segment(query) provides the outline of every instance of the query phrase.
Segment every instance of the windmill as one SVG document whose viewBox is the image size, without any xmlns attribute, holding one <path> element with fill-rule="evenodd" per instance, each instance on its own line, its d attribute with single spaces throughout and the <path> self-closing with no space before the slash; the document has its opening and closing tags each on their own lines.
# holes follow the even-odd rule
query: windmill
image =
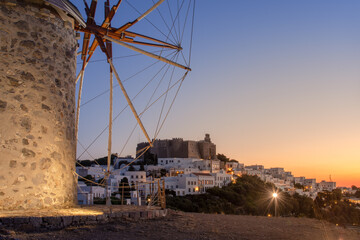
<svg viewBox="0 0 360 240">
<path fill-rule="evenodd" d="M 98 0 L 92 0 L 89 6 L 87 1 L 83 0 L 86 14 L 86 24 L 79 24 L 75 26 L 76 31 L 83 33 L 81 53 L 81 58 L 82 62 L 81 69 L 76 79 L 79 85 L 78 91 L 76 115 L 76 137 L 78 138 L 79 121 L 82 91 L 84 82 L 85 70 L 95 51 L 99 47 L 110 66 L 110 78 L 109 119 L 108 128 L 109 132 L 108 139 L 108 156 L 107 167 L 105 177 L 105 183 L 110 174 L 112 135 L 113 113 L 113 76 L 115 76 L 117 82 L 134 116 L 146 139 L 149 144 L 147 148 L 143 150 L 141 154 L 145 153 L 152 145 L 158 133 L 151 139 L 141 119 L 140 115 L 134 105 L 113 63 L 113 47 L 112 42 L 138 53 L 165 63 L 174 67 L 185 70 L 181 82 L 182 83 L 190 70 L 190 57 L 186 64 L 182 64 L 178 62 L 161 55 L 164 49 L 170 49 L 179 52 L 183 50 L 180 41 L 176 44 L 170 42 L 168 37 L 178 25 L 179 29 L 177 35 L 179 40 L 182 40 L 182 34 L 180 30 L 180 20 L 179 14 L 182 8 L 186 15 L 185 24 L 188 17 L 192 15 L 192 20 L 194 19 L 194 14 L 195 0 L 189 0 L 187 5 L 184 0 L 171 1 L 171 4 L 177 4 L 178 10 L 172 14 L 169 1 L 166 3 L 170 12 L 172 22 L 169 26 L 164 19 L 165 24 L 170 32 L 164 40 L 130 30 L 140 22 L 145 21 L 147 17 L 157 11 L 163 20 L 163 16 L 159 11 L 159 6 L 166 0 L 160 0 L 154 3 L 145 11 L 135 18 L 118 27 L 113 27 L 112 25 L 115 15 L 122 4 L 124 0 L 116 0 L 114 5 L 110 6 L 110 0 L 104 0 L 104 11 L 105 9 L 104 19 L 100 25 L 95 20 L 95 16 Z M 145 50 L 142 47 L 162 49 L 160 54 Z M 111 203 L 107 193 L 107 204 Z M 193 8 L 192 14 L 189 10 L 191 5 Z M 193 24 L 191 27 L 191 37 L 192 39 Z M 189 52 L 191 53 L 191 43 Z M 131 3 L 125 1 L 131 6 Z"/>
</svg>

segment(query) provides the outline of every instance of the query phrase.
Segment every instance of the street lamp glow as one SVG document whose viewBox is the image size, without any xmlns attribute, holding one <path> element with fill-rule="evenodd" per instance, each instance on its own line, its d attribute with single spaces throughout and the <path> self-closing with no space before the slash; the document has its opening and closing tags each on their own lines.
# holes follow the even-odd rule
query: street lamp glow
<svg viewBox="0 0 360 240">
<path fill-rule="evenodd" d="M 274 193 L 272 194 L 273 198 L 277 198 L 278 194 L 276 193 Z"/>
</svg>

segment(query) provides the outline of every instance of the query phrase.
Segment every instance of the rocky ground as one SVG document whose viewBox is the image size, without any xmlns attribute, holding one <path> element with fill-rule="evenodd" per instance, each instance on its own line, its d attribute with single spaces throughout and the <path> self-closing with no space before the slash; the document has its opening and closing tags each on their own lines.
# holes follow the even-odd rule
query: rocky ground
<svg viewBox="0 0 360 240">
<path fill-rule="evenodd" d="M 169 239 L 173 240 L 178 239 L 231 239 L 258 240 L 262 239 L 321 240 L 360 240 L 360 231 L 353 229 L 346 229 L 329 223 L 307 218 L 274 218 L 251 216 L 219 215 L 176 212 L 171 211 L 167 217 L 159 219 L 134 221 L 132 220 L 125 220 L 99 225 L 92 225 L 76 227 L 71 227 L 57 231 L 37 232 L 28 233 L 4 229 L 0 229 L 0 239 L 32 239 L 93 239 L 97 240 L 112 239 L 148 239 L 150 240 Z"/>
</svg>

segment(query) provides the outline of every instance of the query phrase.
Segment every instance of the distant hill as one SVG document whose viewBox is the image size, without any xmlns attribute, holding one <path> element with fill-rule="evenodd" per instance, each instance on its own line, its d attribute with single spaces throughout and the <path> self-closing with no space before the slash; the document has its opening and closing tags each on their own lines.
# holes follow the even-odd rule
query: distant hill
<svg viewBox="0 0 360 240">
<path fill-rule="evenodd" d="M 343 198 L 340 190 L 335 190 L 332 192 L 319 193 L 318 197 L 314 200 L 308 197 L 300 195 L 296 193 L 292 196 L 287 193 L 277 190 L 274 185 L 270 183 L 266 183 L 256 176 L 243 175 L 242 177 L 238 178 L 236 182 L 222 188 L 215 187 L 207 190 L 207 194 L 195 195 L 187 195 L 182 197 L 167 195 L 167 206 L 170 208 L 187 212 L 214 213 L 250 215 L 267 216 L 306 217 L 326 220 L 333 223 L 343 225 L 351 225 L 355 224 L 360 225 L 360 210 L 355 206 Z M 276 191 L 278 195 L 275 202 L 275 198 L 271 195 Z"/>
</svg>

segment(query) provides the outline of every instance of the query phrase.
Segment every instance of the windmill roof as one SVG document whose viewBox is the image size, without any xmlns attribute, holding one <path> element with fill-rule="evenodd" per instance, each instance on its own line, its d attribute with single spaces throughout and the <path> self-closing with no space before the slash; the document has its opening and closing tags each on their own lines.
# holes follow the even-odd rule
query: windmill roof
<svg viewBox="0 0 360 240">
<path fill-rule="evenodd" d="M 46 2 L 61 9 L 74 18 L 81 26 L 86 27 L 86 23 L 78 9 L 77 9 L 75 5 L 74 5 L 68 0 L 43 0 Z"/>
</svg>

